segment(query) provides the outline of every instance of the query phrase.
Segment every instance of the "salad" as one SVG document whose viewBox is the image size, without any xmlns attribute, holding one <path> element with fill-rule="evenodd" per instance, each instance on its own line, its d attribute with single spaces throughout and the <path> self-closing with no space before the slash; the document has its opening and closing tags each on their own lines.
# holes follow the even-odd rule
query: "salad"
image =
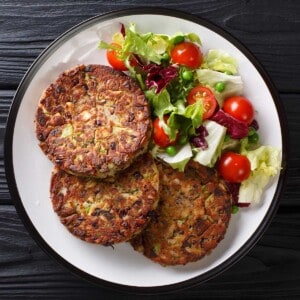
<svg viewBox="0 0 300 300">
<path fill-rule="evenodd" d="M 99 49 L 106 49 L 106 56 L 109 63 L 115 69 L 126 72 L 137 81 L 144 92 L 151 108 L 153 121 L 153 139 L 151 143 L 151 151 L 153 156 L 162 159 L 176 169 L 183 171 L 189 160 L 194 160 L 203 165 L 212 168 L 217 168 L 220 174 L 226 182 L 233 195 L 235 205 L 233 207 L 234 213 L 241 207 L 260 202 L 264 190 L 271 180 L 280 171 L 280 150 L 274 147 L 261 144 L 259 136 L 259 125 L 255 118 L 255 109 L 251 101 L 243 95 L 243 81 L 238 72 L 238 64 L 236 59 L 221 49 L 212 49 L 205 53 L 201 51 L 202 44 L 199 36 L 194 33 L 186 33 L 178 32 L 172 36 L 164 34 L 149 33 L 141 33 L 137 31 L 136 24 L 131 23 L 127 26 L 121 25 L 120 31 L 114 34 L 111 41 L 99 41 Z"/>
</svg>

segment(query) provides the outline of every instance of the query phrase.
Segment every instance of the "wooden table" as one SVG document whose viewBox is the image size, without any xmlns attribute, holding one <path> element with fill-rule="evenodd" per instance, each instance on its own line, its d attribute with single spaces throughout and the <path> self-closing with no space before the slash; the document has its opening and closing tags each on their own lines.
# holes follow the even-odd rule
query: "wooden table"
<svg viewBox="0 0 300 300">
<path fill-rule="evenodd" d="M 175 294 L 150 296 L 143 297 L 149 299 L 300 299 L 300 188 L 300 117 L 300 16 L 300 1 L 245 1 L 233 0 L 219 1 L 215 0 L 183 1 L 179 4 L 175 1 L 162 1 L 158 0 L 146 1 L 129 0 L 119 1 L 89 1 L 78 0 L 74 1 L 36 0 L 0 0 L 0 9 L 0 173 L 0 299 L 141 299 L 140 296 L 128 295 L 98 287 L 76 277 L 43 252 L 29 235 L 18 217 L 9 193 L 5 176 L 3 147 L 6 122 L 10 105 L 17 87 L 26 71 L 37 56 L 59 35 L 74 25 L 90 17 L 113 10 L 141 6 L 148 6 L 172 8 L 188 12 L 207 19 L 228 31 L 246 45 L 263 65 L 276 85 L 286 112 L 289 130 L 289 167 L 286 187 L 282 197 L 278 211 L 269 228 L 255 247 L 240 261 L 220 276 L 201 285 Z"/>
</svg>

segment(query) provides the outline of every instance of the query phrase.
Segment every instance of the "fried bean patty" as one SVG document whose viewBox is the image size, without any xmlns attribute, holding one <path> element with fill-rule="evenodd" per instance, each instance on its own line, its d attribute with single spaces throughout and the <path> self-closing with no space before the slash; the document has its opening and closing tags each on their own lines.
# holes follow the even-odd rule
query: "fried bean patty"
<svg viewBox="0 0 300 300">
<path fill-rule="evenodd" d="M 41 148 L 48 157 L 63 170 L 71 174 L 103 178 L 113 175 L 129 166 L 135 158 L 146 151 L 150 138 L 152 126 L 148 102 L 138 84 L 128 76 L 107 66 L 97 65 L 80 65 L 61 74 L 56 81 L 45 90 L 40 100 L 36 115 L 36 132 Z"/>
<path fill-rule="evenodd" d="M 141 252 L 150 259 L 163 265 L 182 265 L 199 260 L 217 246 L 224 236 L 227 229 L 231 214 L 231 196 L 226 187 L 224 182 L 218 178 L 217 174 L 213 169 L 207 168 L 195 162 L 190 162 L 183 173 L 175 170 L 170 167 L 160 163 L 158 167 L 160 175 L 160 199 L 156 213 L 146 228 L 138 236 L 130 241 L 135 250 Z"/>
<path fill-rule="evenodd" d="M 155 163 L 151 155 L 145 154 L 140 157 L 127 169 L 113 179 L 108 180 L 92 179 L 71 175 L 61 170 L 56 167 L 53 173 L 51 183 L 51 197 L 54 210 L 58 215 L 61 221 L 68 229 L 74 235 L 85 241 L 105 245 L 110 245 L 128 240 L 141 231 L 150 219 L 154 209 L 156 208 L 159 197 L 159 174 Z"/>
</svg>

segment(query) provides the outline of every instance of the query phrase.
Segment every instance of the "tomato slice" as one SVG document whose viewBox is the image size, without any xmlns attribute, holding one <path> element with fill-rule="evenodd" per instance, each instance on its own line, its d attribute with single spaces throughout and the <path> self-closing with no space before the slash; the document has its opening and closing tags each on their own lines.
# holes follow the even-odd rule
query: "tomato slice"
<svg viewBox="0 0 300 300">
<path fill-rule="evenodd" d="M 218 170 L 221 176 L 226 180 L 230 182 L 239 183 L 245 180 L 250 176 L 251 170 L 251 164 L 249 160 L 246 156 L 237 153 L 231 152 L 227 152 L 222 155 L 218 163 Z"/>
<path fill-rule="evenodd" d="M 203 113 L 203 120 L 207 119 L 211 117 L 215 111 L 217 107 L 217 101 L 213 93 L 209 88 L 202 86 L 196 86 L 189 92 L 188 96 L 187 101 L 189 105 L 193 104 L 197 101 L 203 101 L 204 112 Z"/>
<path fill-rule="evenodd" d="M 195 44 L 191 42 L 183 42 L 176 45 L 175 46 L 171 51 L 171 58 L 173 62 L 179 64 L 179 65 L 183 65 L 194 69 L 200 67 L 203 57 L 202 53 L 199 47 Z"/>
<path fill-rule="evenodd" d="M 155 143 L 159 146 L 164 148 L 176 144 L 178 139 L 178 134 L 176 137 L 174 141 L 171 141 L 169 137 L 165 132 L 162 126 L 160 119 L 157 117 L 153 122 L 153 139 Z M 164 121 L 167 122 L 168 118 L 168 116 L 164 116 Z"/>
<path fill-rule="evenodd" d="M 247 98 L 240 96 L 234 96 L 226 99 L 225 100 L 223 106 L 223 110 L 230 115 L 235 118 L 249 125 L 251 124 L 254 118 L 254 109 L 252 104 Z"/>
<path fill-rule="evenodd" d="M 116 50 L 108 49 L 106 53 L 106 56 L 109 63 L 113 68 L 118 70 L 120 71 L 124 71 L 128 70 L 124 62 L 124 61 L 119 58 L 119 52 Z M 118 44 L 114 43 L 110 44 L 117 48 L 120 48 L 121 50 L 121 46 Z"/>
</svg>

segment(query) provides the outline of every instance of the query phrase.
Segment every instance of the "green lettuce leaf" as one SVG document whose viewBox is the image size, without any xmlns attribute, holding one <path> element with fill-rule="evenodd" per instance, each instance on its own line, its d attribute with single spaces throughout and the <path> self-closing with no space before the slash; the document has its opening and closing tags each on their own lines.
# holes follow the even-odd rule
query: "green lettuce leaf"
<svg viewBox="0 0 300 300">
<path fill-rule="evenodd" d="M 212 91 L 213 91 L 216 98 L 221 108 L 224 100 L 228 97 L 237 95 L 241 95 L 243 92 L 243 84 L 241 76 L 235 75 L 229 75 L 216 71 L 208 69 L 199 69 L 195 72 L 200 83 L 203 85 L 209 86 Z M 222 92 L 217 92 L 214 88 L 218 82 L 223 82 L 225 87 Z"/>
<path fill-rule="evenodd" d="M 208 145 L 207 149 L 203 150 L 200 148 L 195 148 L 192 150 L 196 153 L 194 159 L 194 160 L 205 166 L 212 167 L 214 166 L 221 153 L 223 143 L 226 133 L 226 128 L 223 126 L 213 121 L 209 120 L 208 120 L 204 122 L 203 123 L 208 133 L 208 134 L 205 139 L 206 139 Z"/>
<path fill-rule="evenodd" d="M 150 90 L 145 91 L 146 98 L 147 98 L 150 104 L 150 105 L 153 109 L 153 114 L 163 120 L 163 116 L 175 110 L 176 108 L 171 102 L 170 96 L 167 90 L 163 89 L 160 93 L 156 94 L 154 90 L 154 89 Z"/>
<path fill-rule="evenodd" d="M 251 163 L 251 170 L 254 171 L 258 170 L 263 171 L 266 175 L 271 176 L 273 176 L 277 174 L 280 169 L 280 150 L 274 147 L 270 146 L 260 146 L 260 147 L 254 150 L 248 151 L 242 151 L 242 154 L 247 156 Z"/>
<path fill-rule="evenodd" d="M 171 168 L 177 169 L 180 171 L 184 171 L 186 165 L 192 156 L 193 156 L 190 144 L 188 143 L 186 144 L 180 148 L 178 150 L 177 154 L 174 156 L 170 156 L 166 153 L 165 152 L 157 153 L 157 157 L 158 157 L 163 160 L 167 163 L 173 167 Z"/>
<path fill-rule="evenodd" d="M 279 172 L 281 167 L 280 150 L 274 147 L 270 146 L 261 146 L 255 150 L 247 151 L 242 151 L 242 154 L 246 155 L 250 161 L 251 165 L 251 174 L 249 178 L 241 183 L 239 194 L 239 203 L 258 203 L 261 201 L 263 193 L 265 189 L 273 177 Z"/>
<path fill-rule="evenodd" d="M 213 50 L 209 50 L 206 56 L 204 56 L 204 61 L 202 65 L 201 64 L 201 68 L 209 69 L 217 71 L 224 72 L 231 74 L 236 74 L 237 72 L 237 63 L 236 59 L 231 56 L 226 52 L 222 50 L 216 49 L 211 49 Z"/>
<path fill-rule="evenodd" d="M 199 127 L 202 123 L 203 106 L 201 101 L 198 101 L 191 105 L 185 106 L 184 102 L 179 100 L 174 103 L 171 102 L 171 99 L 167 89 L 163 89 L 159 94 L 156 94 L 154 90 L 149 90 L 145 92 L 145 94 L 152 108 L 152 112 L 154 116 L 159 117 L 162 126 L 167 135 L 169 136 L 171 141 L 175 140 L 177 134 L 179 130 L 180 132 L 181 139 L 187 141 L 189 136 L 195 133 L 195 129 Z M 164 115 L 169 115 L 168 124 L 164 120 Z"/>
<path fill-rule="evenodd" d="M 131 23 L 128 27 L 125 27 L 125 36 L 124 41 L 122 47 L 122 52 L 124 56 L 124 58 L 130 53 L 137 54 L 141 58 L 145 59 L 146 61 L 150 61 L 155 63 L 160 64 L 162 58 L 162 54 L 158 53 L 153 47 L 150 47 L 148 43 L 151 43 L 155 35 L 152 33 L 140 34 L 136 32 L 135 24 Z"/>
<path fill-rule="evenodd" d="M 201 46 L 202 44 L 202 43 L 199 36 L 197 34 L 193 33 L 189 33 L 185 34 L 185 37 L 191 41 L 192 42 L 196 43 Z"/>
<path fill-rule="evenodd" d="M 160 119 L 161 124 L 165 132 L 169 137 L 171 141 L 175 140 L 178 131 L 178 127 L 176 122 L 176 127 L 172 121 L 170 126 L 170 120 L 168 125 L 164 119 L 164 115 L 168 115 L 173 113 L 173 112 L 177 111 L 177 109 L 171 102 L 170 96 L 167 90 L 163 89 L 160 93 L 156 94 L 153 88 L 152 90 L 151 90 L 149 90 L 145 91 L 146 98 L 147 98 L 150 104 L 150 107 L 152 107 L 152 114 Z M 171 119 L 172 120 L 173 116 Z"/>
<path fill-rule="evenodd" d="M 186 106 L 185 110 L 180 114 L 183 116 L 191 120 L 191 123 L 194 128 L 198 128 L 202 123 L 203 109 L 203 105 L 202 101 L 196 101 L 194 104 Z M 178 113 L 180 113 L 179 111 Z"/>
</svg>

